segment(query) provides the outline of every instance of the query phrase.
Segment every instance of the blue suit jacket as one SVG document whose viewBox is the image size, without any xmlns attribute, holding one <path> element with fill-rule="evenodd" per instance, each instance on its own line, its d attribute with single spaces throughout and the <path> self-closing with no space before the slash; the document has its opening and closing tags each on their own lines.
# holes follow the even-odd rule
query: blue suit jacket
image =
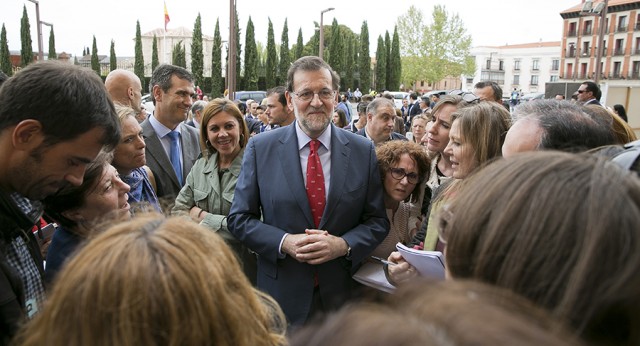
<svg viewBox="0 0 640 346">
<path fill-rule="evenodd" d="M 234 200 L 228 218 L 228 228 L 233 235 L 258 254 L 258 287 L 275 298 L 282 308 L 291 324 L 300 324 L 306 321 L 310 309 L 314 287 L 314 273 L 318 274 L 319 290 L 324 306 L 328 308 L 340 306 L 347 298 L 354 283 L 351 276 L 362 260 L 371 253 L 386 236 L 389 228 L 383 201 L 383 191 L 373 144 L 365 138 L 339 129 L 332 124 L 331 145 L 331 181 L 325 210 L 318 228 L 345 239 L 351 248 L 351 258 L 340 257 L 319 265 L 311 265 L 299 262 L 287 255 L 283 259 L 279 252 L 280 243 L 285 233 L 296 234 L 315 227 L 307 198 L 300 162 L 296 131 L 297 122 L 292 125 L 270 131 L 254 137 L 250 140 L 245 151 L 242 168 L 236 187 Z"/>
</svg>

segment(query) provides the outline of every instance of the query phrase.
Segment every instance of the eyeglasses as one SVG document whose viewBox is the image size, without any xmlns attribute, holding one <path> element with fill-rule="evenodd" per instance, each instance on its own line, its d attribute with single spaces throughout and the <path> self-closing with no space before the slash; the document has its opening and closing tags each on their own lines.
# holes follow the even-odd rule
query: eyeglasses
<svg viewBox="0 0 640 346">
<path fill-rule="evenodd" d="M 585 92 L 587 92 L 587 90 L 577 90 L 578 93 L 581 94 Z"/>
<path fill-rule="evenodd" d="M 407 173 L 404 169 L 400 168 L 390 168 L 389 170 L 391 174 L 392 177 L 397 180 L 402 180 L 405 176 L 410 184 L 417 184 L 419 177 L 417 173 Z"/>
<path fill-rule="evenodd" d="M 438 214 L 437 225 L 438 235 L 438 239 L 441 244 L 446 245 L 447 241 L 447 229 L 449 225 L 453 218 L 453 214 L 450 210 L 449 204 L 445 204 L 442 208 Z"/>
<path fill-rule="evenodd" d="M 310 90 L 299 92 L 290 92 L 294 95 L 299 99 L 304 102 L 308 102 L 312 100 L 316 94 L 319 98 L 320 99 L 324 101 L 328 101 L 333 99 L 335 95 L 335 91 L 328 89 L 323 89 L 318 92 L 308 91 Z"/>
<path fill-rule="evenodd" d="M 466 92 L 461 90 L 453 90 L 448 94 L 451 95 L 456 96 L 460 96 L 463 100 L 464 101 L 468 103 L 472 103 L 479 102 L 480 100 L 481 99 L 474 94 L 470 92 Z"/>
</svg>

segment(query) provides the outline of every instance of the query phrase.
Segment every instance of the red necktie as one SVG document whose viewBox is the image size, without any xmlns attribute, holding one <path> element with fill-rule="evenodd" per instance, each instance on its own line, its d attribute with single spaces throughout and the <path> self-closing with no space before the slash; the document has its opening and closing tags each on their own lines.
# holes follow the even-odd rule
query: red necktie
<svg viewBox="0 0 640 346">
<path fill-rule="evenodd" d="M 322 166 L 317 151 L 319 147 L 320 143 L 317 139 L 310 142 L 310 153 L 308 158 L 306 175 L 307 179 L 307 187 L 306 185 L 307 194 L 314 221 L 316 227 L 319 227 L 320 221 L 326 204 L 325 195 L 325 184 Z"/>
</svg>

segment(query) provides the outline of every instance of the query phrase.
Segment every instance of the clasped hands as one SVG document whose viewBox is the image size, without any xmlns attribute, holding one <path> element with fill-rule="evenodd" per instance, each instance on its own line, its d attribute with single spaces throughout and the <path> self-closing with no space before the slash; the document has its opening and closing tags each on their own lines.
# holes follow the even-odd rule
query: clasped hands
<svg viewBox="0 0 640 346">
<path fill-rule="evenodd" d="M 346 241 L 340 237 L 329 234 L 327 230 L 306 229 L 305 233 L 297 234 L 288 234 L 285 238 L 282 247 L 283 252 L 300 262 L 304 262 L 314 265 L 321 264 L 336 258 L 346 255 L 348 248 Z"/>
</svg>

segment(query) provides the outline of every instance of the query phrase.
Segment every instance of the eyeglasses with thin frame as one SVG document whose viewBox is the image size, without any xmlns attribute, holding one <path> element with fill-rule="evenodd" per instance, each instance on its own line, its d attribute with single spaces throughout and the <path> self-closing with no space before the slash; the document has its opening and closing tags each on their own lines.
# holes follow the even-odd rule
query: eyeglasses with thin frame
<svg viewBox="0 0 640 346">
<path fill-rule="evenodd" d="M 461 90 L 452 90 L 449 94 L 449 95 L 460 96 L 463 100 L 464 101 L 468 103 L 475 103 L 480 101 L 480 98 L 474 94 L 470 92 L 466 92 Z"/>
<path fill-rule="evenodd" d="M 290 92 L 294 95 L 300 100 L 304 102 L 308 102 L 312 100 L 316 94 L 320 98 L 318 99 L 325 101 L 329 101 L 334 99 L 335 95 L 335 91 L 330 89 L 325 88 L 318 92 L 314 92 L 309 90 L 304 90 L 300 92 Z"/>
<path fill-rule="evenodd" d="M 406 177 L 408 182 L 411 184 L 417 184 L 419 178 L 418 174 L 413 172 L 407 173 L 404 169 L 400 168 L 390 168 L 389 170 L 393 178 L 400 181 L 401 180 L 405 177 Z"/>
</svg>

